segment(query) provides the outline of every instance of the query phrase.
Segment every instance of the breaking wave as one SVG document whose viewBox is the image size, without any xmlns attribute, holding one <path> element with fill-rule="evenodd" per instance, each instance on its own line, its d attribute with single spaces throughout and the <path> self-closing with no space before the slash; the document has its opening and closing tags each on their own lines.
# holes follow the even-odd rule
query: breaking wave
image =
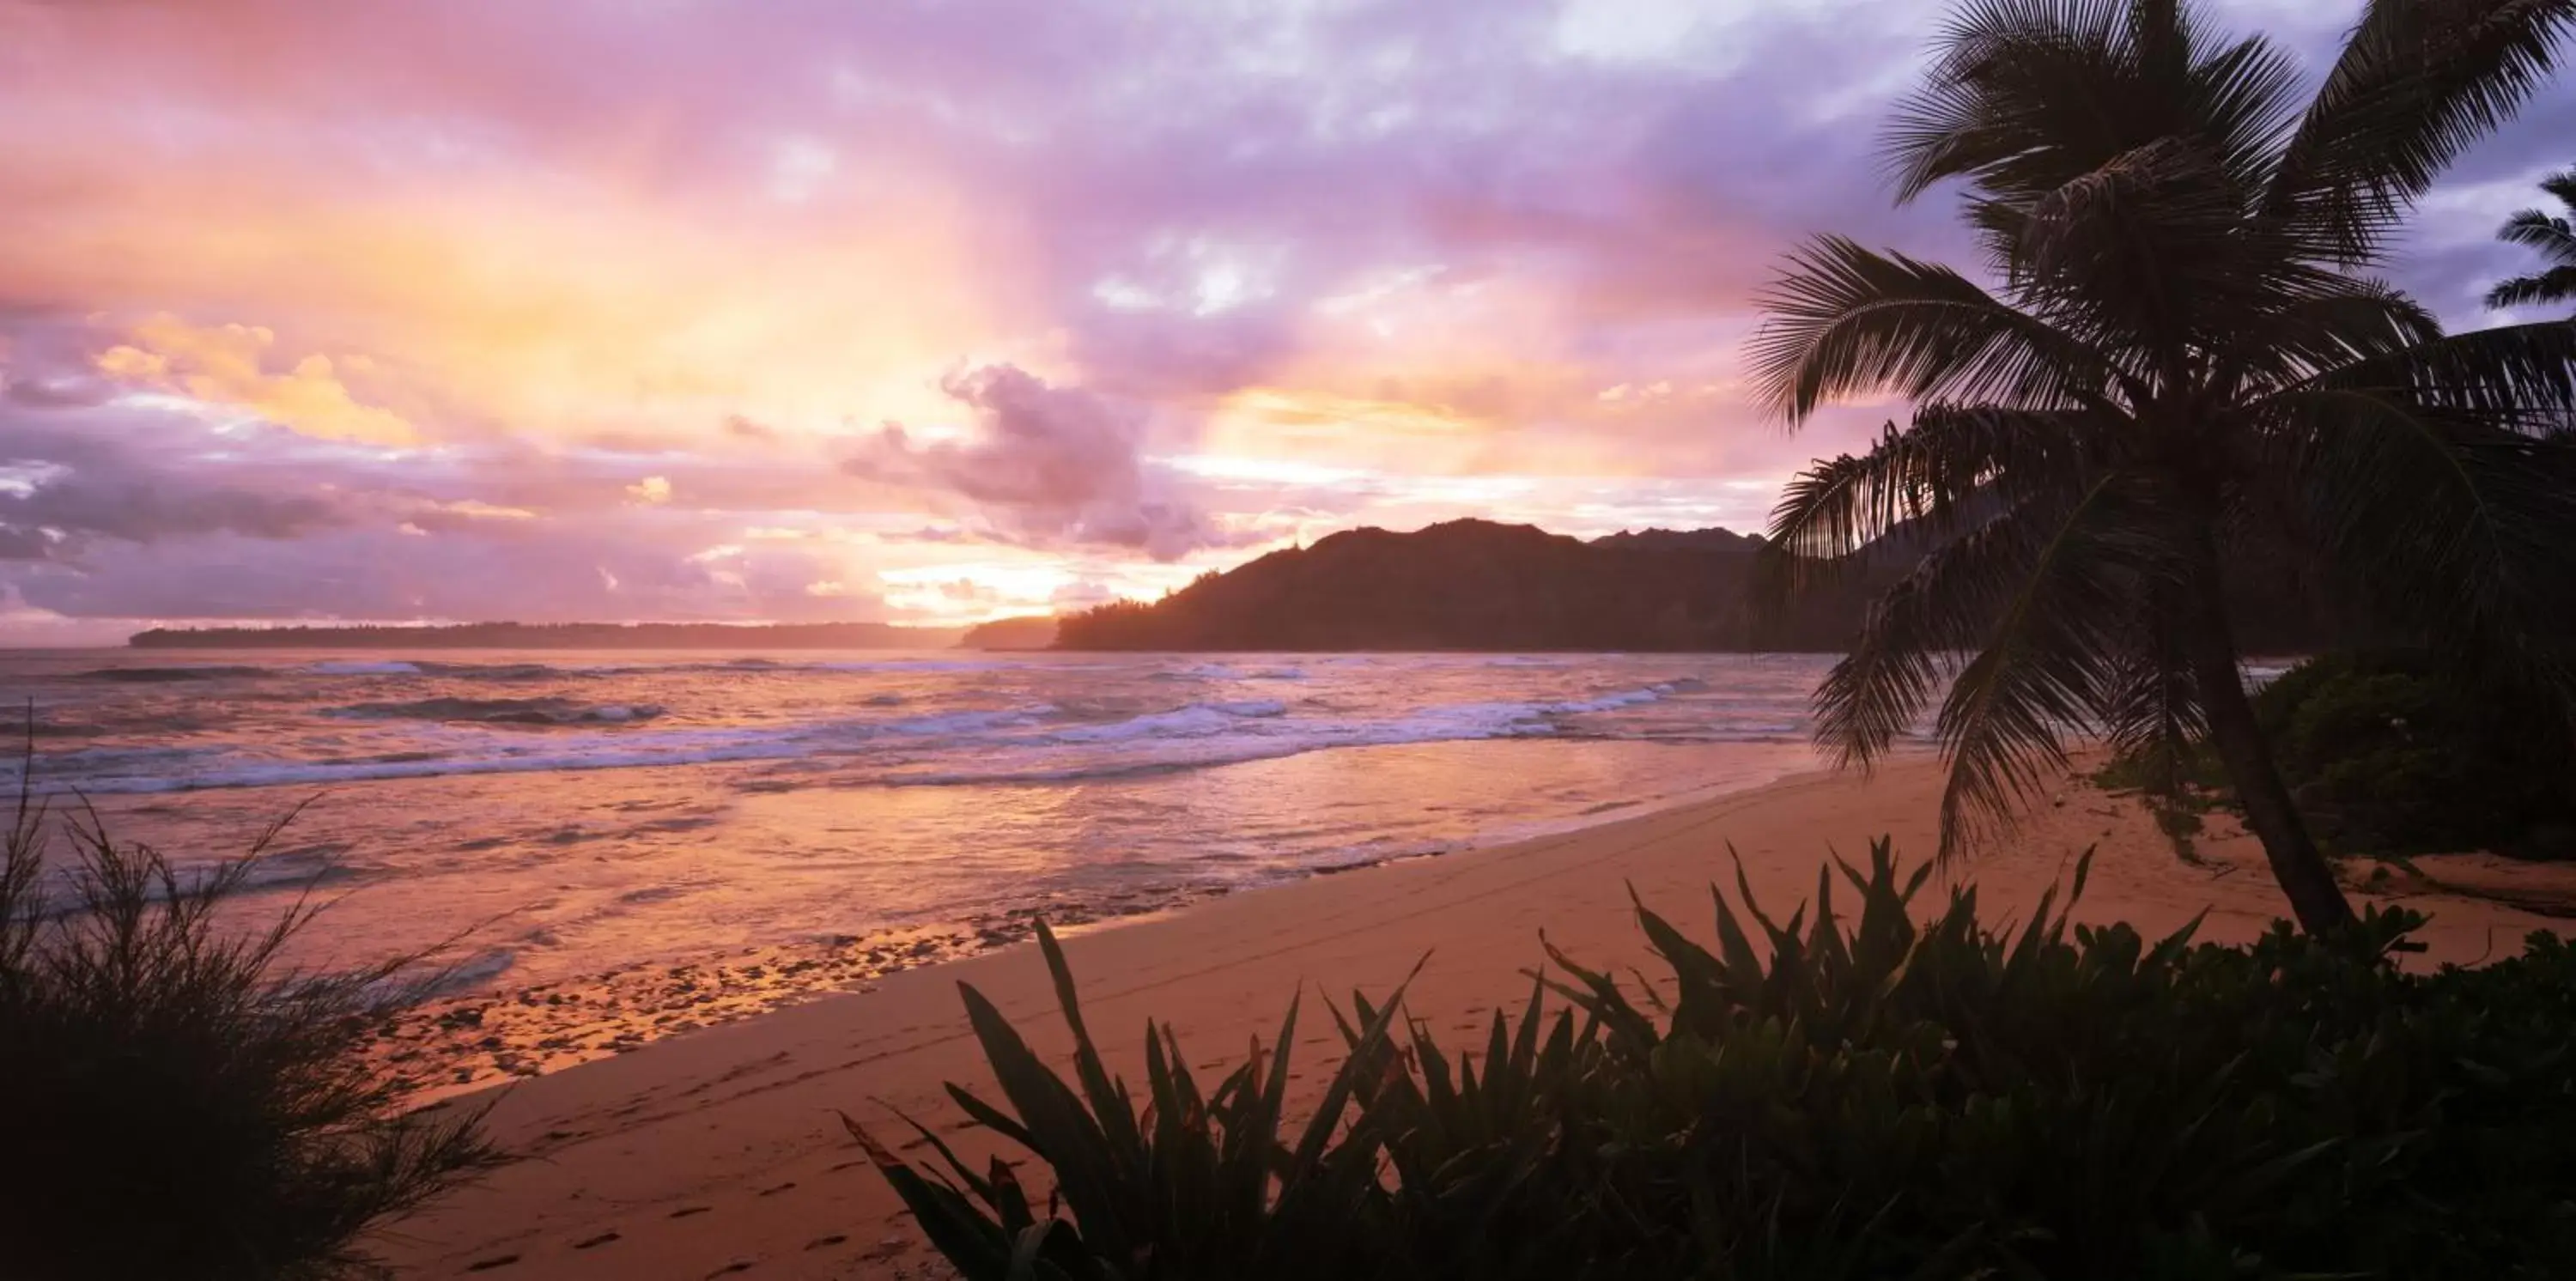
<svg viewBox="0 0 2576 1281">
<path fill-rule="evenodd" d="M 369 719 L 413 719 L 482 724 L 538 726 L 614 725 L 640 723 L 662 715 L 664 708 L 651 704 L 584 704 L 563 698 L 493 699 L 439 697 L 412 701 L 365 703 L 339 709 L 336 715 Z"/>
</svg>

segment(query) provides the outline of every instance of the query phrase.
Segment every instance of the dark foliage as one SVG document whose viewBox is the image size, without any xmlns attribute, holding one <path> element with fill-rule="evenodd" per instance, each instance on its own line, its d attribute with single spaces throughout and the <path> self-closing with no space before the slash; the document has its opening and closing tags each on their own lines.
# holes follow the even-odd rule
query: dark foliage
<svg viewBox="0 0 2576 1281">
<path fill-rule="evenodd" d="M 2384 634 L 2414 637 L 2576 725 L 2576 669 L 2547 637 L 2576 606 L 2576 499 L 2566 450 L 2549 438 L 2576 413 L 2576 326 L 2559 319 L 2455 334 L 2378 276 L 2413 208 L 2460 154 L 2495 131 L 2550 78 L 2576 25 L 2576 0 L 2369 0 L 2322 76 L 2308 77 L 2278 43 L 2222 30 L 2205 6 L 2174 0 L 1965 0 L 1953 9 L 1916 89 L 1898 104 L 1883 150 L 1901 202 L 1952 185 L 1981 259 L 1970 272 L 1824 235 L 1795 251 L 1769 291 L 1748 355 L 1766 399 L 1792 425 L 1841 399 L 1899 397 L 1913 409 L 1868 449 L 1820 462 L 1789 484 L 1769 529 L 1796 585 L 1861 555 L 1898 524 L 1929 521 L 1940 542 L 1883 595 L 1818 696 L 1819 738 L 1843 760 L 1867 764 L 1927 712 L 1953 769 L 1943 808 L 1943 853 L 1998 830 L 2065 760 L 2069 736 L 2093 733 L 2169 759 L 2205 730 L 2299 920 L 2310 929 L 2341 929 L 2354 919 L 2257 733 L 2236 667 L 2251 638 L 2226 581 L 2254 552 L 2275 551 Z"/>
<path fill-rule="evenodd" d="M 2576 300 L 2576 228 L 2571 226 L 2566 212 L 2576 212 L 2576 168 L 2549 175 L 2539 185 L 2565 212 L 2555 213 L 2534 207 L 2516 212 L 2497 230 L 2498 239 L 2536 252 L 2544 265 L 2537 273 L 2513 277 L 2498 283 L 2485 297 L 2486 306 L 2499 309 L 2545 305 L 2562 305 Z"/>
<path fill-rule="evenodd" d="M 2312 658 L 2268 685 L 2256 698 L 2256 708 L 2283 772 L 2311 825 L 2340 852 L 2397 854 L 2487 849 L 2535 857 L 2576 857 L 2576 771 L 2561 723 L 2506 691 L 2485 687 L 2420 652 L 2397 651 Z"/>
<path fill-rule="evenodd" d="M 0 861 L 0 1270 L 14 1281 L 259 1281 L 375 1275 L 358 1239 L 495 1161 L 473 1117 L 403 1113 L 391 1088 L 358 1056 L 373 1026 L 404 994 L 395 977 L 415 957 L 356 972 L 312 973 L 285 966 L 279 952 L 315 908 L 300 902 L 265 929 L 245 934 L 217 918 L 223 902 L 244 888 L 258 853 L 200 872 L 177 870 L 153 849 L 114 842 L 92 813 L 62 826 L 74 853 L 67 866 L 48 864 L 48 815 L 23 798 Z"/>
<path fill-rule="evenodd" d="M 2391 961 L 2420 917 L 2378 913 L 2327 939 L 2278 928 L 2250 948 L 2142 938 L 2128 926 L 2078 927 L 2047 903 L 2018 931 L 1981 925 L 1972 889 L 1922 924 L 1912 907 L 1926 873 L 1901 876 L 1883 843 L 1865 870 L 1840 867 L 1858 914 L 1837 915 L 1829 868 L 1809 909 L 1777 925 L 1750 900 L 1717 898 L 1714 952 L 1641 906 L 1637 916 L 1670 978 L 1626 985 L 1559 954 L 1517 1019 L 1498 1013 L 1481 1053 L 1442 1048 L 1430 1026 L 1356 996 L 1341 1030 L 1348 1055 L 1293 1147 L 1278 1134 L 1289 1034 L 1202 1099 L 1167 1028 L 1148 1029 L 1148 1091 L 1140 1101 L 1098 1061 L 1051 936 L 1045 950 L 1078 1045 L 1077 1086 L 1064 1083 L 971 988 L 967 1002 L 1009 1109 L 951 1087 L 962 1107 L 1053 1169 L 1055 1194 L 1033 1193 L 1009 1164 L 920 1172 L 871 1142 L 877 1164 L 970 1281 L 1040 1278 L 1400 1277 L 2037 1278 L 2180 1281 L 2303 1276 L 2495 1279 L 2562 1277 L 2576 1270 L 2575 952 L 2537 934 L 2523 956 L 2479 969 L 2410 976 Z"/>
</svg>

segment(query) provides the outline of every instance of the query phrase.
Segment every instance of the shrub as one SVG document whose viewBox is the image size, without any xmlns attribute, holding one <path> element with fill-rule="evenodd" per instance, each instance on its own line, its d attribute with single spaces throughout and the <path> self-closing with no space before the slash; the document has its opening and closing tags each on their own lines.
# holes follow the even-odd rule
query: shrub
<svg viewBox="0 0 2576 1281">
<path fill-rule="evenodd" d="M 1040 1215 L 1007 1164 L 922 1174 L 872 1143 L 875 1161 L 969 1280 L 1234 1277 L 2201 1278 L 2330 1275 L 2477 1279 L 2563 1277 L 2576 1268 L 2576 1099 L 2567 1074 L 2576 1022 L 2576 952 L 2536 934 L 2522 957 L 2483 968 L 2410 976 L 2391 962 L 2421 917 L 2375 912 L 2348 934 L 2322 941 L 2281 926 L 2249 948 L 2194 943 L 2190 930 L 2150 943 L 2127 926 L 2077 927 L 2048 902 L 2017 932 L 1982 925 L 1972 889 L 1921 925 L 1912 910 L 1926 873 L 1903 876 L 1883 843 L 1866 869 L 1839 869 L 1860 910 L 1837 916 L 1828 869 L 1809 909 L 1778 926 L 1758 909 L 1739 873 L 1743 913 L 1718 896 L 1715 952 L 1694 944 L 1641 904 L 1637 919 L 1672 978 L 1663 1001 L 1557 953 L 1517 1019 L 1497 1015 L 1480 1055 L 1445 1051 L 1429 1028 L 1355 996 L 1342 1028 L 1349 1055 L 1296 1148 L 1275 1138 L 1281 1054 L 1239 1070 L 1207 1107 L 1182 1083 L 1168 1030 L 1149 1034 L 1150 1107 L 1137 1121 L 1124 1083 L 1105 1074 L 1081 1024 L 1060 950 L 1044 943 L 1077 1044 L 1081 1093 L 1059 1081 L 970 988 L 967 1003 L 1012 1112 L 950 1087 L 967 1112 L 1052 1167 L 1069 1219 Z M 1216 1183 L 1233 1189 L 1222 1214 L 1196 1208 Z"/>
<path fill-rule="evenodd" d="M 407 993 L 394 979 L 415 957 L 354 972 L 312 973 L 285 965 L 280 952 L 316 909 L 301 900 L 265 929 L 245 934 L 216 919 L 219 905 L 244 887 L 259 851 L 192 876 L 147 847 L 116 843 L 92 812 L 64 826 L 75 854 L 68 867 L 48 866 L 48 815 L 23 796 L 0 858 L 0 1254 L 8 1277 L 34 1280 L 334 1278 L 375 1273 L 357 1239 L 495 1160 L 473 1117 L 404 1114 L 392 1089 L 358 1057 L 372 1027 Z"/>
<path fill-rule="evenodd" d="M 2488 850 L 2533 859 L 2576 858 L 2576 754 L 2569 751 L 2565 727 L 2510 693 L 2484 686 L 2420 651 L 2383 650 L 2327 655 L 2304 660 L 2260 689 L 2252 701 L 2267 744 L 2313 835 L 2334 853 L 2394 855 Z M 2227 774 L 2210 747 L 2196 743 L 2169 776 L 2145 754 L 2116 757 L 2092 777 L 2104 788 L 2158 792 L 2171 780 L 2182 794 L 2157 801 L 2160 820 L 2172 825 L 2179 814 L 2229 798 Z"/>
<path fill-rule="evenodd" d="M 2551 835 L 2576 816 L 2576 773 L 2558 726 L 2532 713 L 2527 703 L 2480 685 L 2419 652 L 2391 651 L 2327 656 L 2305 661 L 2259 692 L 2256 710 L 2283 774 L 2320 837 L 2349 852 L 2414 853 L 2485 849 L 2532 856 L 2566 856 Z"/>
</svg>

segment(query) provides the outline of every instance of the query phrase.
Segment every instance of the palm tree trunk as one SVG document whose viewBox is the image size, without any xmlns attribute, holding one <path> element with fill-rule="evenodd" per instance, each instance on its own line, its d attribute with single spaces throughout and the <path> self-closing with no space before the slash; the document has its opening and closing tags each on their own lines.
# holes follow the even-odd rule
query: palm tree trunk
<svg viewBox="0 0 2576 1281">
<path fill-rule="evenodd" d="M 2328 864 L 2305 829 L 2263 737 L 2241 679 L 2238 656 L 2226 610 L 2216 547 L 2204 537 L 2191 583 L 2181 595 L 2181 635 L 2212 740 L 2236 792 L 2247 824 L 2263 845 L 2268 862 L 2303 929 L 2312 934 L 2328 933 L 2351 924 L 2356 919 Z"/>
</svg>

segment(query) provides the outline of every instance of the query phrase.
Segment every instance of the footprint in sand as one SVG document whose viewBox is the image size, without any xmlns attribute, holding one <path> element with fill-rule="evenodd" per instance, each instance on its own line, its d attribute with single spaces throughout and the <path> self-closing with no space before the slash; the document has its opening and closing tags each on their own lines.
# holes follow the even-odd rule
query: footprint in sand
<svg viewBox="0 0 2576 1281">
<path fill-rule="evenodd" d="M 574 1243 L 571 1248 L 577 1250 L 588 1250 L 620 1239 L 621 1233 L 611 1230 Z"/>
<path fill-rule="evenodd" d="M 795 1182 L 789 1181 L 776 1186 L 761 1190 L 756 1195 L 760 1197 L 767 1197 L 793 1189 L 797 1186 Z"/>
<path fill-rule="evenodd" d="M 475 1273 L 487 1271 L 511 1265 L 519 1261 L 520 1255 L 510 1254 L 473 1262 L 464 1269 L 469 1273 Z"/>
<path fill-rule="evenodd" d="M 713 1208 L 708 1206 L 687 1206 L 677 1209 L 666 1217 L 673 1219 L 678 1219 L 709 1212 Z"/>
</svg>

